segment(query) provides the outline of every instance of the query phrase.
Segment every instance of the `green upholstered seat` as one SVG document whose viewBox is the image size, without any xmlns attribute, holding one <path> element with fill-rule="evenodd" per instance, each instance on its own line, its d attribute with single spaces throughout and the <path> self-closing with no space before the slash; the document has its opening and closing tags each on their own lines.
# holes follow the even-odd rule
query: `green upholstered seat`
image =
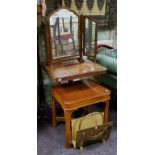
<svg viewBox="0 0 155 155">
<path fill-rule="evenodd" d="M 104 48 L 99 48 L 97 51 L 96 59 L 97 63 L 103 66 L 107 67 L 108 70 L 106 75 L 100 76 L 95 77 L 95 80 L 108 86 L 111 88 L 115 89 L 116 91 L 117 87 L 117 58 L 111 57 L 106 55 L 106 48 L 102 47 Z"/>
<path fill-rule="evenodd" d="M 107 56 L 103 54 L 97 54 L 96 58 L 97 62 L 98 63 L 102 65 L 103 66 L 107 67 L 108 68 L 108 72 L 113 74 L 117 75 L 117 59 L 109 56 Z"/>
<path fill-rule="evenodd" d="M 99 76 L 95 77 L 95 81 L 96 80 L 100 83 L 106 84 L 105 85 L 110 87 L 111 88 L 115 89 L 116 91 L 117 87 L 117 76 L 112 74 L 107 74 L 103 76 Z"/>
</svg>

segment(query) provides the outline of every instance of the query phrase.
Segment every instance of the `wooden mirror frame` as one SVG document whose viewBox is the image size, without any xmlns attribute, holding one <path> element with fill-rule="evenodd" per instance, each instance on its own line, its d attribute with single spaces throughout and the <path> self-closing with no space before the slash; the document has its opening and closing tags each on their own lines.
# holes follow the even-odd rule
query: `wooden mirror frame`
<svg viewBox="0 0 155 155">
<path fill-rule="evenodd" d="M 74 11 L 69 8 L 65 7 L 60 7 L 60 8 L 55 10 L 47 16 L 46 16 L 44 21 L 45 25 L 45 41 L 46 55 L 46 59 L 47 65 L 52 65 L 56 63 L 65 61 L 70 60 L 77 59 L 81 62 L 83 61 L 82 54 L 82 27 L 81 16 L 80 16 Z M 79 55 L 72 56 L 68 56 L 61 58 L 55 58 L 54 60 L 52 53 L 52 40 L 51 36 L 50 23 L 50 18 L 52 15 L 62 9 L 65 9 L 73 13 L 77 16 L 78 20 L 78 34 L 79 50 Z"/>
<path fill-rule="evenodd" d="M 94 58 L 92 59 L 96 62 L 97 47 L 97 38 L 98 34 L 97 36 L 98 26 L 97 22 L 93 17 L 87 16 L 82 16 L 82 24 L 83 38 L 83 45 L 82 52 L 83 50 L 83 55 L 87 56 L 91 58 Z M 94 55 L 89 55 L 85 53 L 85 20 L 87 19 L 96 23 L 95 34 L 95 44 L 94 51 Z"/>
</svg>

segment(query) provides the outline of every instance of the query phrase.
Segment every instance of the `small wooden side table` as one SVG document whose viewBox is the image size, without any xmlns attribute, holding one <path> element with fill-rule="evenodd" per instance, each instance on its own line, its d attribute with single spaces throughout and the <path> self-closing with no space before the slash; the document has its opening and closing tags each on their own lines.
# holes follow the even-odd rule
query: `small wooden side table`
<svg viewBox="0 0 155 155">
<path fill-rule="evenodd" d="M 68 148 L 70 147 L 71 135 L 71 116 L 73 112 L 79 108 L 84 107 L 95 104 L 96 103 L 101 102 L 105 103 L 104 116 L 104 122 L 107 123 L 108 121 L 109 110 L 110 90 L 109 90 L 106 88 L 91 80 L 83 80 L 85 81 L 80 81 L 74 82 L 70 84 L 59 85 L 52 88 L 52 98 L 53 96 L 52 103 L 52 126 L 55 127 L 56 127 L 56 116 L 55 101 L 57 101 L 61 106 L 64 111 L 65 128 L 66 140 L 66 148 Z"/>
</svg>

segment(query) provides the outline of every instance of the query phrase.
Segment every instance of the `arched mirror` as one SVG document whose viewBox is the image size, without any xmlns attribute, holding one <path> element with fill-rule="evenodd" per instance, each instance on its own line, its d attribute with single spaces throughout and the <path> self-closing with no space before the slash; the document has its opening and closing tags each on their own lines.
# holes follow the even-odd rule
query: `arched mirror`
<svg viewBox="0 0 155 155">
<path fill-rule="evenodd" d="M 45 18 L 44 22 L 45 26 L 46 60 L 47 63 L 42 65 L 49 74 L 52 79 L 58 82 L 65 80 L 71 80 L 88 77 L 94 76 L 106 73 L 106 68 L 99 65 L 82 56 L 85 55 L 89 57 L 93 57 L 94 61 L 96 56 L 97 30 L 97 25 L 95 21 L 88 16 L 80 15 L 73 11 L 67 8 L 59 8 Z"/>
<path fill-rule="evenodd" d="M 95 20 L 93 18 L 85 16 L 83 19 L 84 27 L 84 33 L 83 42 L 84 44 L 83 49 L 84 55 L 88 56 L 89 57 L 93 57 L 95 61 L 97 46 L 97 24 Z"/>
<path fill-rule="evenodd" d="M 55 11 L 46 18 L 47 22 L 46 29 L 47 27 L 46 33 L 46 37 L 48 41 L 45 41 L 48 43 L 47 47 L 48 57 L 50 57 L 48 60 L 48 64 L 63 61 L 70 59 L 76 59 L 81 57 L 80 54 L 80 40 L 79 36 L 80 31 L 79 27 L 80 23 L 79 16 L 74 12 L 68 9 L 64 8 L 61 8 Z"/>
</svg>

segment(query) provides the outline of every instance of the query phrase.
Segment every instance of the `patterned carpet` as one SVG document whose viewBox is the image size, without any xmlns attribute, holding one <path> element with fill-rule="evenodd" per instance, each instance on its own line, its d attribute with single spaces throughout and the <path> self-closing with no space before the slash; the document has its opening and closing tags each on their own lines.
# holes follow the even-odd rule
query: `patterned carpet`
<svg viewBox="0 0 155 155">
<path fill-rule="evenodd" d="M 51 124 L 52 123 L 46 120 L 42 120 L 38 121 L 37 142 L 37 155 L 117 155 L 117 110 L 111 109 L 110 110 L 110 121 L 113 121 L 114 125 L 113 126 L 112 132 L 108 141 L 104 144 L 100 142 L 96 143 L 97 144 L 92 144 L 86 147 L 85 146 L 83 151 L 82 151 L 79 149 L 72 149 L 74 148 L 67 149 L 63 146 L 65 146 L 65 127 L 63 122 L 60 122 L 58 123 L 56 128 L 52 128 Z"/>
</svg>

